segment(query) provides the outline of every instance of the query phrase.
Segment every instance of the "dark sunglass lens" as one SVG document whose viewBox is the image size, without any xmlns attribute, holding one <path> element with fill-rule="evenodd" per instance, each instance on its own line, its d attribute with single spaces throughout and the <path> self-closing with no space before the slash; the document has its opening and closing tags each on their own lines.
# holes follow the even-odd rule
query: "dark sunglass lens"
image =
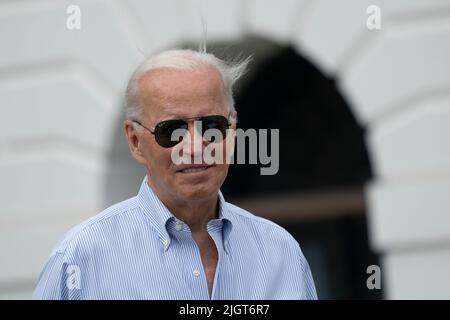
<svg viewBox="0 0 450 320">
<path fill-rule="evenodd" d="M 178 134 L 176 135 L 180 138 L 172 140 L 172 136 L 175 130 L 180 129 L 188 130 L 188 125 L 185 121 L 181 120 L 168 120 L 160 123 L 156 125 L 155 130 L 155 138 L 157 143 L 161 146 L 167 148 L 173 147 L 177 144 L 182 141 L 183 137 Z"/>
<path fill-rule="evenodd" d="M 216 129 L 220 131 L 221 132 L 221 136 L 219 140 L 220 142 L 224 139 L 226 135 L 226 131 L 228 127 L 228 119 L 222 116 L 208 116 L 202 118 L 202 134 L 204 135 L 207 130 L 212 129 Z M 212 142 L 218 142 L 214 140 L 215 136 L 212 136 Z"/>
</svg>

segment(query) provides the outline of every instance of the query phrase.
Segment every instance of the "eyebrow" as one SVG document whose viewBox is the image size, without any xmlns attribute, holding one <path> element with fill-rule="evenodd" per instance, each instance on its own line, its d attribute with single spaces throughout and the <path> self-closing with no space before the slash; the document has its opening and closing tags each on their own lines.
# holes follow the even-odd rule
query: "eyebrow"
<svg viewBox="0 0 450 320">
<path fill-rule="evenodd" d="M 213 113 L 209 112 L 209 113 L 194 115 L 195 116 L 189 115 L 182 115 L 173 113 L 169 113 L 164 117 L 156 121 L 159 122 L 167 120 L 168 120 L 189 119 L 205 117 L 205 116 L 214 115 L 218 113 Z"/>
</svg>

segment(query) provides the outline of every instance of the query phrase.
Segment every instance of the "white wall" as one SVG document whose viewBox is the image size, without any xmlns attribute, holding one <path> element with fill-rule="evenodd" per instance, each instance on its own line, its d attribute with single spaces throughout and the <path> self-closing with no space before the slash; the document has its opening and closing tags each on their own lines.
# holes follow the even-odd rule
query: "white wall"
<svg viewBox="0 0 450 320">
<path fill-rule="evenodd" d="M 450 298 L 450 287 L 445 273 L 450 263 L 449 245 L 450 241 L 450 145 L 447 141 L 450 134 L 450 2 L 446 0 L 380 0 L 376 1 L 274 0 L 221 1 L 191 0 L 82 0 L 74 1 L 52 0 L 0 1 L 0 129 L 0 204 L 0 298 L 29 298 L 38 273 L 55 243 L 68 228 L 103 208 L 110 149 L 116 142 L 121 113 L 121 94 L 128 75 L 144 54 L 197 38 L 201 34 L 200 11 L 207 23 L 209 40 L 234 40 L 247 33 L 259 34 L 281 43 L 290 43 L 328 74 L 336 77 L 359 122 L 368 128 L 367 142 L 377 177 L 367 187 L 372 243 L 385 257 L 382 267 L 388 298 Z M 379 4 L 382 15 L 382 29 L 370 32 L 366 26 L 368 4 Z M 71 3 L 81 7 L 81 30 L 66 29 L 66 8 Z M 138 186 L 133 186 L 129 193 L 134 194 Z"/>
</svg>

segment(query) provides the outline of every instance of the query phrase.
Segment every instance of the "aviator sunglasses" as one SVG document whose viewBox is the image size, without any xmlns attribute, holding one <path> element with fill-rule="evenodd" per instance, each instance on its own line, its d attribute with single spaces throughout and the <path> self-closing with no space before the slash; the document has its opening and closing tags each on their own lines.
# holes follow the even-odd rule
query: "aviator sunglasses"
<svg viewBox="0 0 450 320">
<path fill-rule="evenodd" d="M 199 128 L 197 125 L 197 132 L 201 133 L 202 137 L 203 137 L 206 131 L 210 129 L 216 129 L 220 131 L 221 135 L 219 136 L 220 140 L 210 141 L 213 142 L 219 142 L 223 140 L 227 134 L 227 130 L 231 125 L 226 117 L 219 115 L 210 115 L 208 116 L 179 119 L 167 120 L 157 123 L 153 129 L 148 128 L 140 122 L 136 120 L 131 120 L 138 124 L 155 136 L 155 140 L 161 147 L 170 148 L 176 145 L 182 141 L 182 137 L 178 140 L 172 140 L 172 135 L 176 129 L 181 129 L 188 130 L 188 125 L 190 121 L 198 121 L 201 126 L 201 132 L 199 132 Z"/>
</svg>

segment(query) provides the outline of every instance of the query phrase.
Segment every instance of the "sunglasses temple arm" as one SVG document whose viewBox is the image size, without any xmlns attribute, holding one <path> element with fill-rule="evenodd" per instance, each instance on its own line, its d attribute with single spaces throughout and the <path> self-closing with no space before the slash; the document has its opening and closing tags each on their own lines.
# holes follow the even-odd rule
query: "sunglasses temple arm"
<svg viewBox="0 0 450 320">
<path fill-rule="evenodd" d="M 136 120 L 131 120 L 141 126 L 147 130 L 152 134 L 154 135 L 155 133 L 153 129 L 153 131 L 145 126 L 143 124 Z"/>
</svg>

